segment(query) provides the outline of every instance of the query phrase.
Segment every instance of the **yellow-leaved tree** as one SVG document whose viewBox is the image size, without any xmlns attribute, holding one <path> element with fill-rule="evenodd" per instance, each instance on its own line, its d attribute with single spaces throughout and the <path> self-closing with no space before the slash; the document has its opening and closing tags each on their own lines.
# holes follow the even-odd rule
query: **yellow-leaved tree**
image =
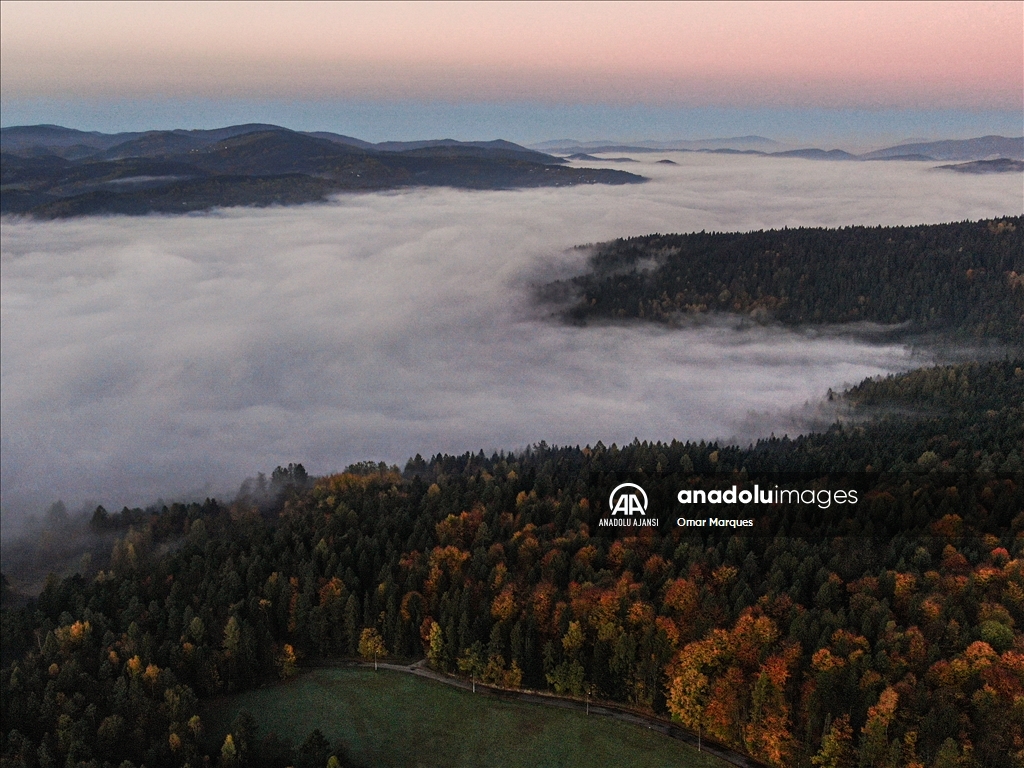
<svg viewBox="0 0 1024 768">
<path fill-rule="evenodd" d="M 368 661 L 372 658 L 376 671 L 378 657 L 387 655 L 387 651 L 383 640 L 377 630 L 371 627 L 367 627 L 361 632 L 358 648 L 359 654 Z"/>
</svg>

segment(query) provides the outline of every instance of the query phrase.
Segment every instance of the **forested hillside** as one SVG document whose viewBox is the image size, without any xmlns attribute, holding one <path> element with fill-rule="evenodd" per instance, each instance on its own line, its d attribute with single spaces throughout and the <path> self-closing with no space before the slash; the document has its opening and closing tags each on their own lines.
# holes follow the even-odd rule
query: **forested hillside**
<svg viewBox="0 0 1024 768">
<path fill-rule="evenodd" d="M 903 334 L 936 332 L 962 339 L 997 339 L 1019 345 L 1024 340 L 1024 216 L 985 221 L 903 227 L 848 227 L 841 229 L 800 228 L 744 233 L 700 233 L 681 235 L 656 235 L 618 240 L 598 246 L 586 275 L 548 288 L 548 293 L 568 290 L 578 299 L 566 316 L 578 323 L 603 318 L 634 318 L 671 323 L 713 312 L 741 314 L 757 322 L 777 321 L 789 326 L 861 323 L 901 325 Z"/>
<path fill-rule="evenodd" d="M 43 126 L 3 129 L 4 150 L 0 155 L 0 212 L 23 214 L 45 219 L 104 214 L 140 215 L 154 212 L 180 214 L 220 207 L 286 205 L 322 201 L 332 194 L 423 186 L 446 186 L 471 189 L 500 189 L 604 183 L 618 184 L 643 182 L 643 177 L 616 170 L 560 167 L 562 160 L 506 142 L 394 142 L 380 147 L 331 134 L 311 135 L 270 126 L 239 126 L 213 131 L 160 131 L 143 134 L 123 134 L 131 139 L 104 148 L 114 137 Z M 98 146 L 65 145 L 69 141 L 99 142 Z"/>
<path fill-rule="evenodd" d="M 293 675 L 304 663 L 371 652 L 378 642 L 393 656 L 427 659 L 437 668 L 509 687 L 530 687 L 609 699 L 667 715 L 717 741 L 776 766 L 1022 766 L 1024 750 L 1024 359 L 928 369 L 859 385 L 845 395 L 850 419 L 825 432 L 794 439 L 768 439 L 746 448 L 679 442 L 564 448 L 539 445 L 521 454 L 415 457 L 403 470 L 369 464 L 314 481 L 298 465 L 276 471 L 268 483 L 248 482 L 237 500 L 94 515 L 95 528 L 124 532 L 101 572 L 50 583 L 30 606 L 3 610 L 3 766 L 109 765 L 200 766 L 203 728 L 197 699 Z M 664 525 L 632 537 L 599 535 L 595 524 L 602 478 L 628 474 L 658 493 L 756 479 L 792 484 L 860 482 L 862 502 L 840 514 L 832 507 L 825 531 L 796 504 L 740 506 L 729 512 L 761 521 L 756 535 Z M 315 738 L 297 753 L 271 737 L 263 745 L 246 743 L 247 724 L 242 723 L 212 758 L 218 765 L 305 765 Z"/>
</svg>

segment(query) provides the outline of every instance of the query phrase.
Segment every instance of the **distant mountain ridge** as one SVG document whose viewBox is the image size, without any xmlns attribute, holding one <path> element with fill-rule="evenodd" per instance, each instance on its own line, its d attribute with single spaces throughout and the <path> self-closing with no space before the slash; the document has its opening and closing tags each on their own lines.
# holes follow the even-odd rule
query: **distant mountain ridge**
<svg viewBox="0 0 1024 768">
<path fill-rule="evenodd" d="M 221 141 L 248 134 L 279 131 L 325 140 L 337 145 L 351 147 L 368 152 L 402 152 L 430 149 L 482 150 L 491 154 L 549 164 L 562 164 L 564 159 L 502 140 L 464 142 L 450 139 L 411 141 L 389 141 L 376 144 L 340 134 L 325 131 L 315 132 L 292 131 L 270 124 L 255 123 L 208 130 L 160 130 L 109 134 L 81 131 L 53 125 L 17 126 L 0 129 L 0 151 L 18 154 L 53 154 L 70 159 L 119 159 L 125 157 L 152 157 L 203 149 Z"/>
<path fill-rule="evenodd" d="M 852 153 L 839 149 L 826 150 L 814 147 L 784 149 L 782 144 L 763 137 L 753 136 L 695 141 L 618 143 L 608 142 L 580 142 L 568 139 L 546 142 L 534 145 L 536 149 L 568 156 L 581 155 L 591 156 L 604 153 L 677 151 L 731 154 L 738 153 L 778 157 L 792 157 L 808 159 L 854 160 L 977 161 L 998 159 L 1024 160 L 1024 137 L 1006 137 L 994 135 L 968 139 L 907 143 L 859 154 Z"/>
<path fill-rule="evenodd" d="M 569 139 L 553 140 L 532 145 L 532 148 L 542 151 L 564 154 L 622 151 L 650 152 L 655 151 L 692 151 L 720 149 L 770 151 L 782 149 L 784 145 L 774 139 L 753 135 L 739 137 L 690 140 L 656 141 L 642 141 L 626 143 L 603 140 L 599 141 L 580 141 Z"/>
<path fill-rule="evenodd" d="M 973 161 L 1003 158 L 1015 160 L 1024 160 L 1024 137 L 1013 138 L 991 135 L 965 140 L 949 140 L 903 144 L 867 153 L 859 157 L 863 159 L 886 159 L 900 156 L 919 155 L 935 160 L 962 161 Z"/>
<path fill-rule="evenodd" d="M 207 130 L 187 130 L 181 129 L 107 134 L 95 131 L 87 132 L 55 125 L 16 126 L 0 128 L 0 151 L 16 153 L 35 150 L 45 150 L 52 154 L 65 155 L 58 150 L 74 150 L 78 152 L 89 150 L 97 152 L 138 141 L 155 140 L 159 137 L 176 137 L 181 144 L 193 147 L 200 147 L 233 136 L 260 131 L 278 129 L 275 125 L 254 123 Z"/>
<path fill-rule="evenodd" d="M 645 178 L 617 170 L 564 167 L 565 160 L 505 141 L 460 142 L 451 139 L 374 144 L 338 134 L 298 132 L 259 123 L 206 131 L 154 131 L 114 134 L 77 131 L 57 126 L 21 126 L 0 129 L 0 212 L 26 214 L 46 218 L 96 214 L 183 213 L 231 205 L 295 204 L 322 200 L 337 192 L 382 190 L 413 186 L 441 186 L 482 189 L 636 183 Z"/>
</svg>

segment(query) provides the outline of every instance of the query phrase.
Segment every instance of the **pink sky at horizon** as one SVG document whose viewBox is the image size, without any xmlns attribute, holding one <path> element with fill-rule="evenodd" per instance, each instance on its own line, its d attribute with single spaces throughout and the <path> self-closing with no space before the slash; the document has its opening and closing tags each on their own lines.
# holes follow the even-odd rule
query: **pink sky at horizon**
<svg viewBox="0 0 1024 768">
<path fill-rule="evenodd" d="M 631 104 L 759 107 L 1024 109 L 1024 2 L 961 3 L 487 3 L 1 3 L 0 82 L 4 98 L 119 97 L 287 98 Z"/>
</svg>

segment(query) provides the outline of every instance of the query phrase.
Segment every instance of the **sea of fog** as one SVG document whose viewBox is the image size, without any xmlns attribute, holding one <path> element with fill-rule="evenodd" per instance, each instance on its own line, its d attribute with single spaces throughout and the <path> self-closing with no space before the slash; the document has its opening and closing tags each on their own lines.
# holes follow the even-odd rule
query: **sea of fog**
<svg viewBox="0 0 1024 768">
<path fill-rule="evenodd" d="M 311 473 L 328 473 L 360 460 L 403 461 L 417 453 L 511 450 L 541 441 L 574 445 L 652 439 L 752 439 L 761 434 L 799 431 L 828 389 L 920 364 L 923 358 L 903 347 L 766 329 L 735 330 L 724 323 L 687 331 L 640 325 L 577 328 L 560 324 L 530 298 L 536 283 L 582 270 L 587 253 L 571 246 L 652 232 L 721 231 L 783 227 L 932 223 L 1023 212 L 1020 175 L 973 176 L 933 170 L 929 163 L 835 162 L 667 153 L 638 155 L 635 163 L 607 163 L 652 178 L 648 184 L 486 192 L 437 189 L 342 196 L 327 204 L 271 209 L 231 209 L 201 215 L 97 218 L 42 222 L 7 217 L 0 224 L 2 263 L 2 373 L 0 479 L 4 526 L 61 498 L 72 508 L 90 502 L 115 507 L 183 497 L 232 494 L 243 478 L 288 462 L 302 462 Z"/>
</svg>

